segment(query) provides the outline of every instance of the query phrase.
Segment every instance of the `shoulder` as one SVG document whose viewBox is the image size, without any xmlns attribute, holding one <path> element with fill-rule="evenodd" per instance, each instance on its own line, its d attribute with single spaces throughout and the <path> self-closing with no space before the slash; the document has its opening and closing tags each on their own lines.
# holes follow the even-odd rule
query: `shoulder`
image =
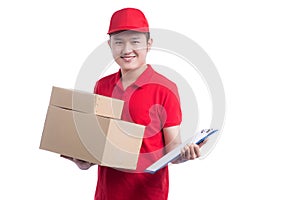
<svg viewBox="0 0 300 200">
<path fill-rule="evenodd" d="M 118 72 L 108 75 L 99 79 L 96 83 L 96 85 L 109 85 L 113 83 L 116 83 L 117 81 L 119 70 Z"/>
<path fill-rule="evenodd" d="M 172 91 L 172 93 L 177 94 L 178 92 L 177 86 L 176 83 L 175 83 L 165 76 L 161 74 L 154 70 L 152 71 L 154 71 L 153 75 L 151 79 L 151 82 L 159 85 L 160 87 L 165 89 L 168 90 Z"/>
<path fill-rule="evenodd" d="M 116 79 L 116 75 L 117 77 L 118 72 L 111 74 L 101 78 L 96 82 L 103 83 L 108 83 L 112 81 L 115 81 Z"/>
<path fill-rule="evenodd" d="M 176 84 L 172 81 L 170 79 L 154 70 L 153 79 L 157 80 L 162 83 L 164 83 L 169 86 L 176 87 Z"/>
<path fill-rule="evenodd" d="M 99 94 L 103 92 L 100 92 L 100 89 L 103 90 L 103 88 L 109 88 L 109 87 L 114 85 L 117 81 L 117 76 L 119 72 L 118 72 L 111 74 L 107 76 L 100 78 L 96 83 L 94 89 L 94 93 Z"/>
</svg>

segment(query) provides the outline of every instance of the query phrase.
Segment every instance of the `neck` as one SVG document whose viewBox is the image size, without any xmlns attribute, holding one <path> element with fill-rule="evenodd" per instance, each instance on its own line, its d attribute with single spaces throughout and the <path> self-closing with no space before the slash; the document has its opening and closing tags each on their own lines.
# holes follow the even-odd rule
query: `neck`
<svg viewBox="0 0 300 200">
<path fill-rule="evenodd" d="M 129 84 L 129 85 L 137 80 L 138 77 L 146 70 L 147 66 L 147 64 L 144 64 L 144 65 L 136 69 L 130 70 L 129 71 L 125 71 L 121 69 L 122 79 L 122 83 Z"/>
</svg>

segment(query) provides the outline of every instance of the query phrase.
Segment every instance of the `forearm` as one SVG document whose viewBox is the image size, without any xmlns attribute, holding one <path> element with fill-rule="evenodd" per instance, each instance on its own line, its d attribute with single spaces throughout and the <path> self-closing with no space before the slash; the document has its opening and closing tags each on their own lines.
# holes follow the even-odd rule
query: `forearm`
<svg viewBox="0 0 300 200">
<path fill-rule="evenodd" d="M 177 164 L 182 163 L 188 160 L 186 159 L 181 155 L 183 154 L 180 154 L 176 159 L 171 162 L 173 164 Z M 169 153 L 170 152 L 181 144 L 182 143 L 177 143 L 175 144 L 174 144 L 167 146 L 166 151 L 166 153 Z"/>
</svg>

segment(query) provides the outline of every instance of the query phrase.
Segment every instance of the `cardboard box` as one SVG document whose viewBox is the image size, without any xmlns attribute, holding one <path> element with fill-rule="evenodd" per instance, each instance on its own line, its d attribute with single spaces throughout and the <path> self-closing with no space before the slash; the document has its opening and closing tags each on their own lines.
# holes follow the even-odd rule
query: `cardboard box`
<svg viewBox="0 0 300 200">
<path fill-rule="evenodd" d="M 113 118 L 120 119 L 121 117 L 124 101 L 117 99 L 104 96 L 80 91 L 65 89 L 57 87 L 53 87 L 50 101 L 50 105 L 52 105 L 73 110 L 82 112 L 87 113 Z"/>
<path fill-rule="evenodd" d="M 128 169 L 136 169 L 140 149 L 142 142 L 145 126 L 127 122 L 121 120 L 108 118 L 88 113 L 84 113 L 51 105 L 49 105 L 40 146 L 40 148 L 46 150 L 79 159 L 105 166 Z M 52 97 L 52 103 L 54 101 Z"/>
</svg>

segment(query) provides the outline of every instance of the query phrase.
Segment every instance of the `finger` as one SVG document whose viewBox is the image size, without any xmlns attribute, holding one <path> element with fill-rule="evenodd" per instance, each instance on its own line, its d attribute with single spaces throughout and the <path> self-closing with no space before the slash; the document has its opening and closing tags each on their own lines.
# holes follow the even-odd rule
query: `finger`
<svg viewBox="0 0 300 200">
<path fill-rule="evenodd" d="M 68 156 L 62 155 L 60 155 L 60 157 L 73 161 L 73 158 Z"/>
<path fill-rule="evenodd" d="M 186 145 L 185 148 L 185 157 L 186 159 L 190 159 L 190 149 L 188 145 Z"/>
<path fill-rule="evenodd" d="M 194 145 L 192 144 L 189 145 L 190 154 L 189 159 L 193 160 L 195 158 Z"/>
<path fill-rule="evenodd" d="M 184 158 L 185 158 L 185 147 L 181 149 L 181 157 Z"/>
<path fill-rule="evenodd" d="M 201 156 L 200 151 L 200 149 L 198 145 L 194 145 L 194 150 L 196 157 L 194 158 L 199 158 Z"/>
<path fill-rule="evenodd" d="M 73 161 L 77 162 L 86 163 L 88 162 L 80 159 L 73 158 Z"/>
<path fill-rule="evenodd" d="M 199 146 L 195 144 L 194 144 L 190 147 L 192 148 L 191 153 L 193 159 L 195 159 L 199 157 L 200 157 L 200 153 Z"/>
<path fill-rule="evenodd" d="M 65 158 L 71 158 L 69 157 L 64 155 L 60 155 L 60 157 Z"/>
<path fill-rule="evenodd" d="M 85 170 L 90 168 L 93 164 L 86 161 L 85 161 L 78 159 L 73 159 L 74 162 L 80 169 Z"/>
<path fill-rule="evenodd" d="M 199 148 L 198 145 L 192 144 L 190 144 L 189 147 L 190 151 L 190 155 L 189 159 L 193 160 L 194 159 L 198 156 L 196 156 L 195 148 Z"/>
<path fill-rule="evenodd" d="M 82 162 L 75 162 L 75 163 L 80 169 L 85 170 L 89 169 L 91 166 L 89 163 L 85 162 L 86 163 Z"/>
</svg>

